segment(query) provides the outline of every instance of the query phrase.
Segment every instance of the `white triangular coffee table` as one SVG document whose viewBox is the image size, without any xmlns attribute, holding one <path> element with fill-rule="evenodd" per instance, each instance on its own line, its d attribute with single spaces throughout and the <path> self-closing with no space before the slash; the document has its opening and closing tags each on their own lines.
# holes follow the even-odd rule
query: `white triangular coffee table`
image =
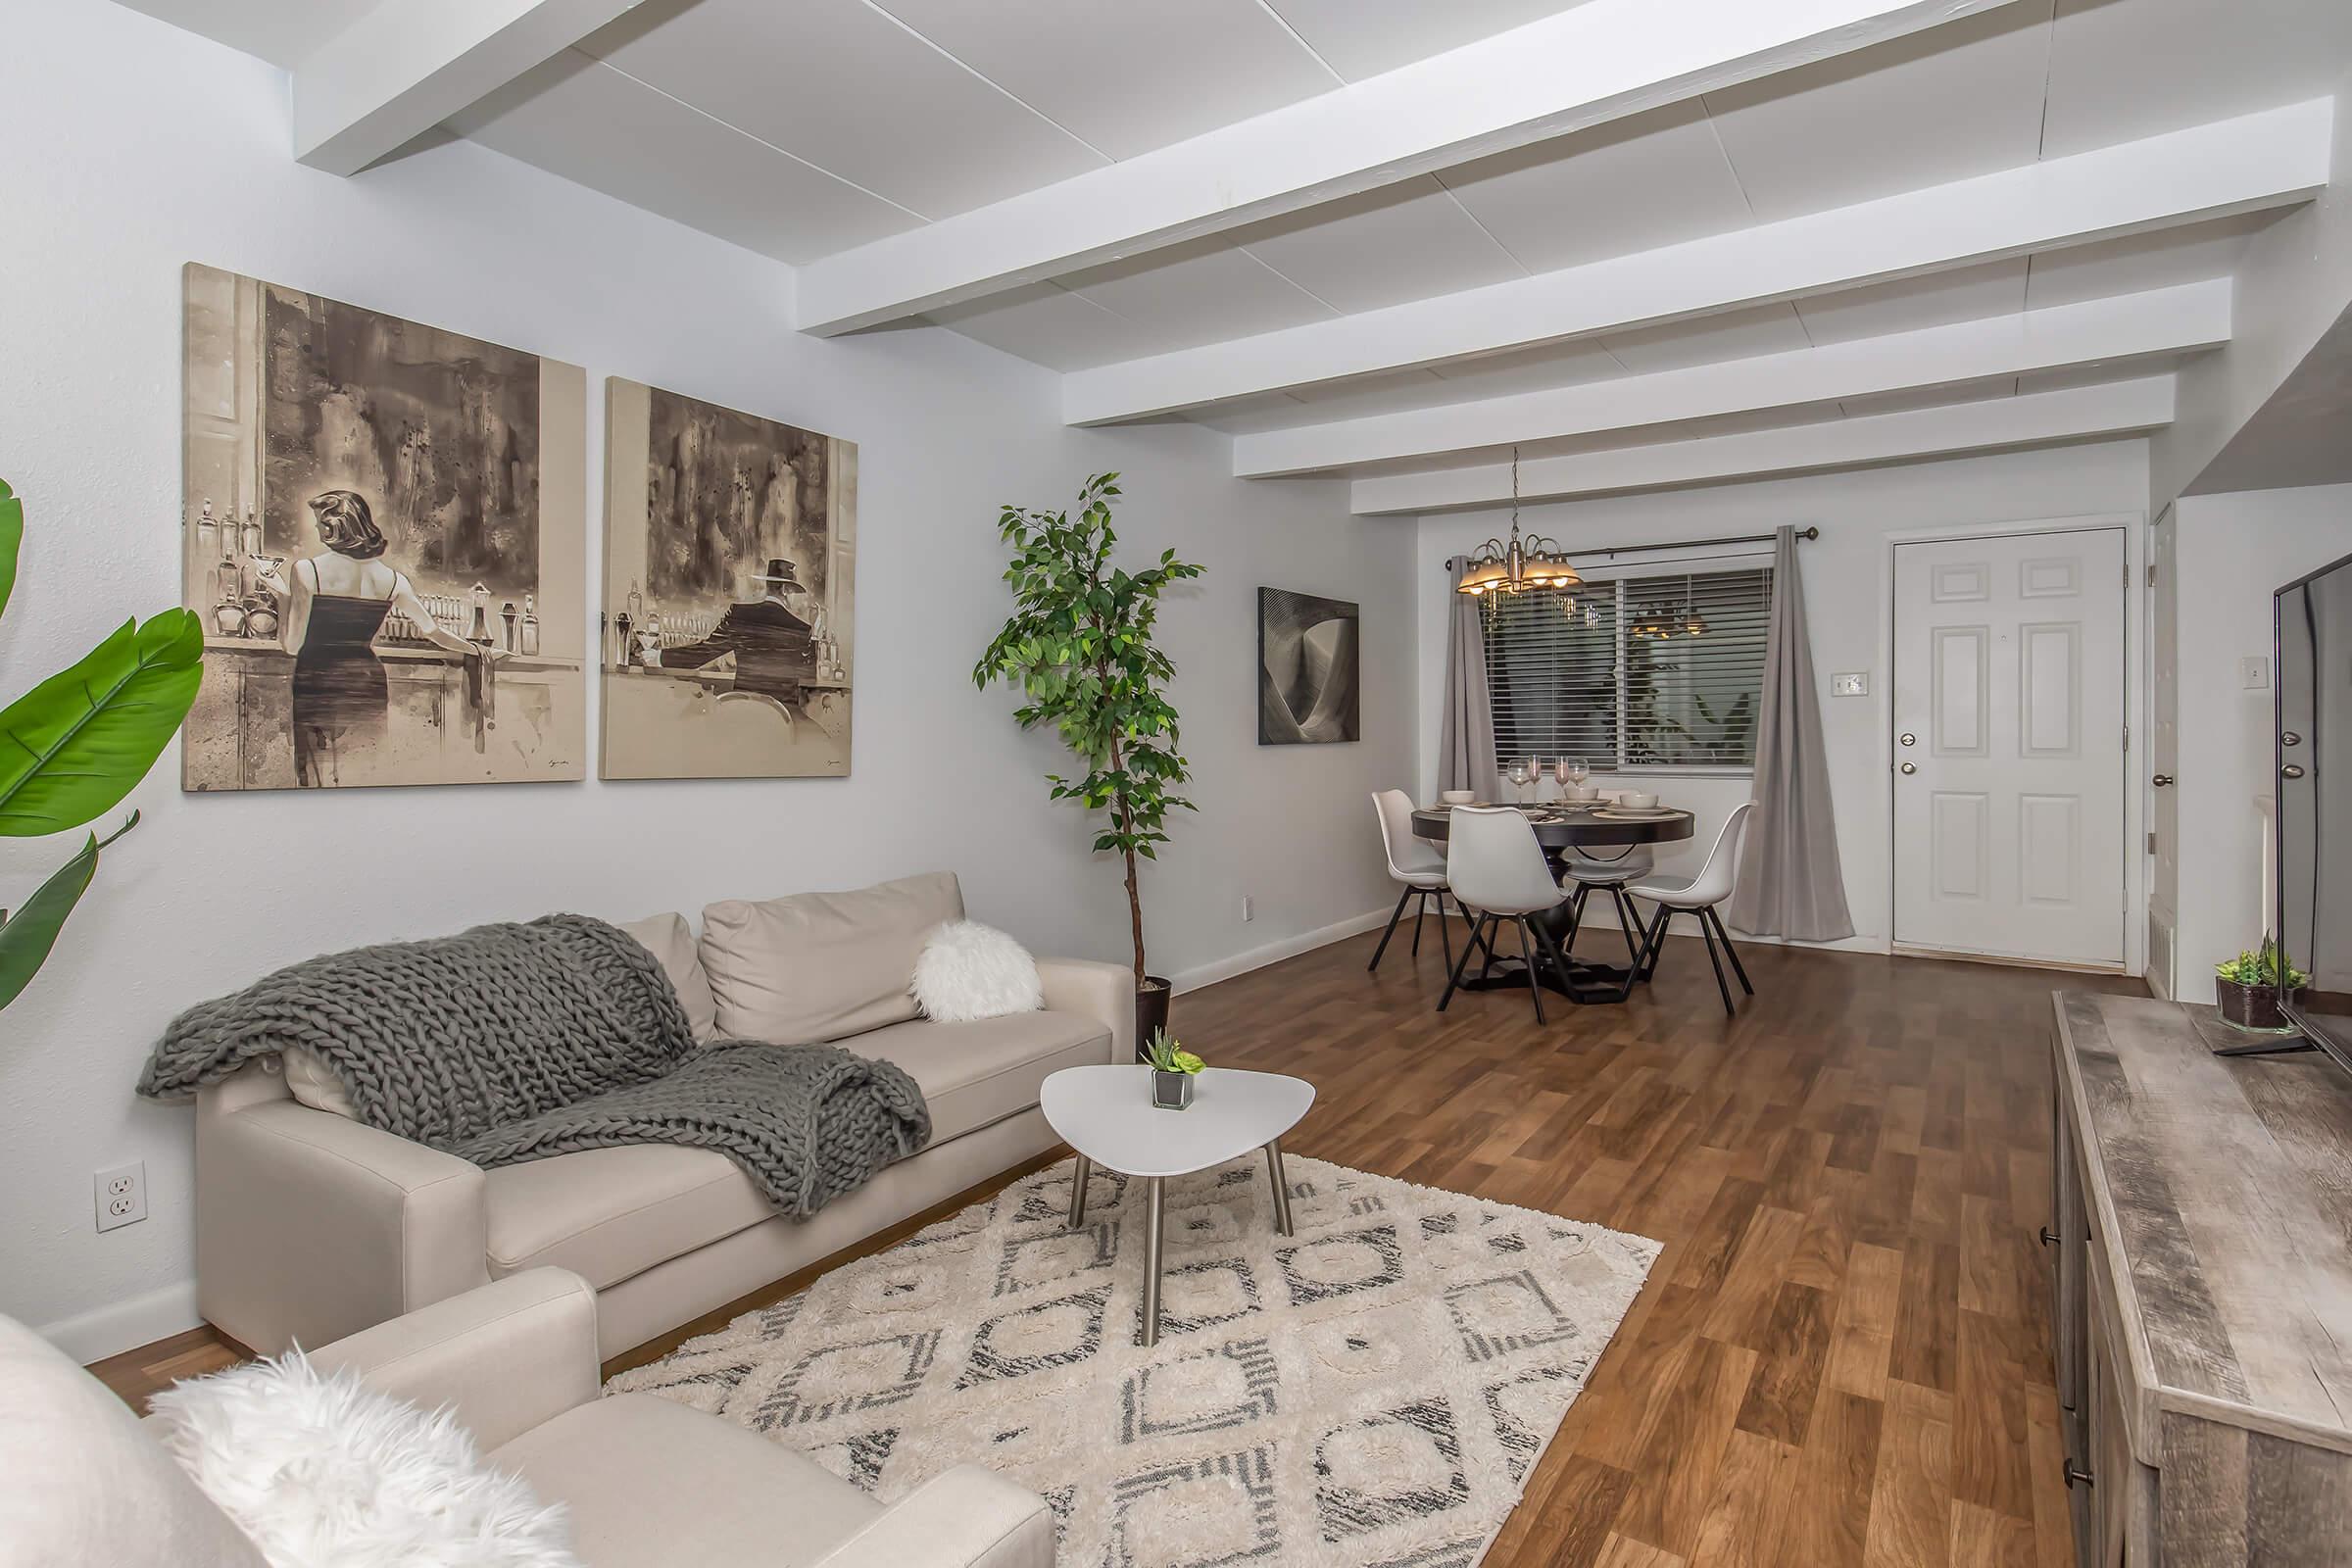
<svg viewBox="0 0 2352 1568">
<path fill-rule="evenodd" d="M 1280 1140 L 1311 1107 L 1316 1093 L 1309 1083 L 1287 1075 L 1211 1067 L 1198 1074 L 1193 1102 L 1181 1111 L 1153 1107 L 1150 1067 L 1142 1065 L 1093 1065 L 1061 1069 L 1045 1078 L 1040 1105 L 1052 1129 L 1077 1152 L 1068 1226 L 1074 1230 L 1083 1224 L 1088 1177 L 1095 1164 L 1147 1182 L 1147 1252 L 1141 1311 L 1141 1344 L 1152 1347 L 1158 1336 L 1165 1180 L 1221 1165 L 1262 1148 L 1266 1155 L 1277 1232 L 1292 1234 L 1288 1188 L 1282 1166 Z"/>
</svg>

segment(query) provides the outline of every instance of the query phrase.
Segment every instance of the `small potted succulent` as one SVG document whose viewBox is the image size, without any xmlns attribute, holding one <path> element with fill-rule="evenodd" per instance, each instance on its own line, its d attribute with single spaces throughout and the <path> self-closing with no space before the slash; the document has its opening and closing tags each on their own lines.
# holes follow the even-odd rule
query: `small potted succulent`
<svg viewBox="0 0 2352 1568">
<path fill-rule="evenodd" d="M 1145 1048 L 1144 1054 L 1152 1072 L 1152 1103 L 1155 1108 L 1179 1110 L 1189 1107 L 1194 1099 L 1195 1079 L 1204 1068 L 1204 1060 L 1183 1048 L 1163 1027 L 1154 1032 Z"/>
<path fill-rule="evenodd" d="M 2309 977 L 2286 961 L 2275 940 L 2266 936 L 2258 950 L 2250 950 L 2216 965 L 2218 999 L 2223 1018 L 2235 1026 L 2251 1029 L 2280 1029 L 2287 1023 L 2278 1006 L 2279 997 L 2301 991 Z"/>
</svg>

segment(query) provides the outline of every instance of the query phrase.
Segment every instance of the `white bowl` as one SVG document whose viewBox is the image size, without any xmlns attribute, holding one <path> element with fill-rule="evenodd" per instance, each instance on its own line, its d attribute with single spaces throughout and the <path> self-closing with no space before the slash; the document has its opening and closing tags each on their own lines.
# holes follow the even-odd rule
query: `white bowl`
<svg viewBox="0 0 2352 1568">
<path fill-rule="evenodd" d="M 1599 799 L 1599 789 L 1592 784 L 1563 786 L 1561 793 L 1561 799 L 1572 802 L 1588 803 Z"/>
<path fill-rule="evenodd" d="M 1626 792 L 1620 796 L 1617 804 L 1624 808 L 1637 810 L 1654 809 L 1659 804 L 1659 798 L 1655 793 L 1636 792 Z"/>
<path fill-rule="evenodd" d="M 1458 806 L 1472 804 L 1476 798 L 1476 791 L 1467 789 L 1441 790 L 1439 797 L 1440 803 L 1451 806 Z"/>
</svg>

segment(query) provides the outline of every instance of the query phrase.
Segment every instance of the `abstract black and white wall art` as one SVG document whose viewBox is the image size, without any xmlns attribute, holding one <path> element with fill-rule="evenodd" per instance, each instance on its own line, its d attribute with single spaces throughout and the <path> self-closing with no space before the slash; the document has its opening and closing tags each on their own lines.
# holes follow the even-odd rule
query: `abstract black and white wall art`
<svg viewBox="0 0 2352 1568">
<path fill-rule="evenodd" d="M 1359 612 L 1357 604 L 1265 587 L 1258 589 L 1258 740 L 1261 745 L 1323 744 L 1360 740 L 1360 661 L 1358 641 Z"/>
<path fill-rule="evenodd" d="M 858 444 L 638 382 L 608 380 L 606 587 L 601 620 L 602 778 L 840 777 L 850 773 Z"/>
<path fill-rule="evenodd" d="M 208 628 L 204 682 L 184 728 L 183 787 L 192 791 L 577 780 L 585 768 L 585 372 L 581 368 L 254 278 L 192 264 L 184 270 L 183 602 Z"/>
</svg>

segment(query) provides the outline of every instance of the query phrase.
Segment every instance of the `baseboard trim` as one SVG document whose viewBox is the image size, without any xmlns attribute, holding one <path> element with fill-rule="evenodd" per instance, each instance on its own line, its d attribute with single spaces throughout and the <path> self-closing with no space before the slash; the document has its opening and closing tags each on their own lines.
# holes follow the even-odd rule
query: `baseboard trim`
<svg viewBox="0 0 2352 1568">
<path fill-rule="evenodd" d="M 1181 971 L 1171 977 L 1173 994 L 1181 994 L 1235 977 L 1380 927 L 1388 920 L 1392 907 L 1384 906 L 1378 909 Z"/>
<path fill-rule="evenodd" d="M 39 1327 L 36 1332 L 81 1364 L 86 1364 L 160 1341 L 201 1325 L 195 1281 L 184 1280 L 123 1301 L 111 1303 Z"/>
</svg>

